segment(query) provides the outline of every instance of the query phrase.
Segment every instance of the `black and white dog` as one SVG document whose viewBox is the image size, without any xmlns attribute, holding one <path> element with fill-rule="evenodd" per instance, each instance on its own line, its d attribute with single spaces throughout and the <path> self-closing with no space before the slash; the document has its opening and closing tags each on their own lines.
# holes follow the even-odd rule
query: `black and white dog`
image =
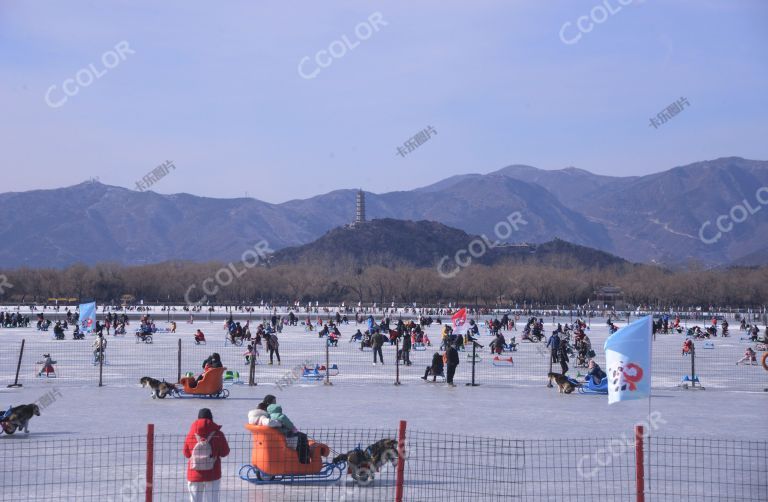
<svg viewBox="0 0 768 502">
<path fill-rule="evenodd" d="M 40 410 L 37 404 L 29 404 L 17 406 L 12 408 L 10 413 L 4 421 L 4 425 L 3 426 L 6 433 L 12 434 L 17 430 L 22 430 L 26 433 L 29 433 L 28 426 L 29 422 L 33 416 L 40 416 Z"/>
<path fill-rule="evenodd" d="M 372 481 L 375 473 L 388 463 L 396 467 L 398 458 L 398 444 L 396 440 L 390 439 L 383 439 L 371 445 L 364 450 L 359 448 L 340 455 L 333 459 L 334 464 L 343 461 L 347 461 L 349 465 L 349 472 L 358 483 L 364 483 Z"/>
<path fill-rule="evenodd" d="M 166 382 L 165 380 L 161 381 L 150 377 L 143 377 L 139 380 L 142 387 L 150 387 L 152 390 L 152 398 L 164 399 L 167 395 L 171 395 L 177 392 L 177 388 L 174 384 Z"/>
</svg>

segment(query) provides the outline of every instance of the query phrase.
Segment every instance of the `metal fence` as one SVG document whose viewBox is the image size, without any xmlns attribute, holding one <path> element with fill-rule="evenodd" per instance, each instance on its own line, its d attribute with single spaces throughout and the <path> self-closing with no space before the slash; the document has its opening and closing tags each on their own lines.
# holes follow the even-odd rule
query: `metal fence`
<svg viewBox="0 0 768 502">
<path fill-rule="evenodd" d="M 657 437 L 644 437 L 636 431 L 627 438 L 520 440 L 480 437 L 458 433 L 430 433 L 408 430 L 402 424 L 400 428 L 373 430 L 326 429 L 305 431 L 310 438 L 329 447 L 325 461 L 331 463 L 340 454 L 366 448 L 382 440 L 391 439 L 397 446 L 393 461 L 381 467 L 372 478 L 353 480 L 350 465 L 343 465 L 340 477 L 305 482 L 301 475 L 289 482 L 271 481 L 265 472 L 261 482 L 250 482 L 239 477 L 252 460 L 254 440 L 250 433 L 226 433 L 231 453 L 221 461 L 220 496 L 223 501 L 399 501 L 463 501 L 508 500 L 559 501 L 609 500 L 694 501 L 708 500 L 763 501 L 768 487 L 765 468 L 768 452 L 768 442 Z M 0 500 L 169 501 L 187 500 L 186 458 L 181 454 L 185 436 L 157 434 L 150 428 L 146 436 L 63 439 L 5 437 L 0 442 L 0 453 L 5 460 L 0 476 Z"/>
<path fill-rule="evenodd" d="M 245 347 L 232 345 L 223 341 L 223 334 L 208 335 L 208 345 L 195 345 L 191 334 L 158 333 L 152 344 L 138 343 L 133 335 L 109 337 L 104 366 L 95 363 L 91 336 L 84 340 L 55 340 L 47 333 L 28 336 L 21 356 L 21 339 L 0 342 L 0 384 L 15 382 L 17 366 L 20 383 L 28 387 L 46 379 L 39 376 L 43 354 L 50 354 L 55 361 L 56 384 L 97 385 L 101 379 L 103 385 L 137 385 L 140 378 L 145 376 L 176 383 L 180 374 L 201 373 L 203 360 L 213 352 L 219 353 L 225 366 L 240 375 L 239 380 L 247 383 L 249 372 L 245 359 Z M 320 383 L 327 377 L 333 384 L 422 384 L 422 378 L 440 344 L 439 336 L 430 331 L 433 345 L 411 350 L 409 357 L 411 364 L 407 365 L 397 359 L 398 345 L 385 344 L 383 351 L 384 364 L 374 364 L 374 353 L 368 348 L 361 350 L 360 343 L 349 341 L 349 328 L 344 328 L 344 336 L 336 346 L 327 347 L 326 338 L 318 338 L 316 333 L 302 332 L 280 337 L 279 362 L 276 354 L 270 366 L 269 355 L 262 345 L 255 369 L 255 381 L 261 384 Z M 547 384 L 547 372 L 561 372 L 559 364 L 550 365 L 550 352 L 545 343 L 518 342 L 516 349 L 494 357 L 488 347 L 491 337 L 483 334 L 478 341 L 483 345 L 473 359 L 470 347 L 461 353 L 456 379 L 459 384 L 471 383 L 473 373 L 476 383 L 483 385 L 514 386 L 542 386 Z M 735 365 L 748 346 L 758 349 L 761 345 L 740 339 L 746 336 L 735 330 L 730 337 L 695 342 L 695 375 L 704 388 L 717 390 L 761 391 L 768 386 L 768 372 L 761 367 L 762 351 L 751 364 Z M 693 376 L 692 356 L 682 354 L 681 346 L 686 337 L 679 334 L 657 335 L 653 345 L 652 384 L 657 389 L 677 388 L 684 378 Z M 572 356 L 569 363 L 568 376 L 579 377 L 588 371 Z M 601 340 L 593 342 L 597 354 L 595 360 L 605 369 Z M 506 332 L 507 337 L 514 336 L 516 332 Z"/>
</svg>

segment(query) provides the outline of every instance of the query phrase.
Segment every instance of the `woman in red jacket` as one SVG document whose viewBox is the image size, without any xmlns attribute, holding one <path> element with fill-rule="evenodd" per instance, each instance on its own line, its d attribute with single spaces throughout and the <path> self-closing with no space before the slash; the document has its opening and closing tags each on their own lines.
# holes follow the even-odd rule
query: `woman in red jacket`
<svg viewBox="0 0 768 502">
<path fill-rule="evenodd" d="M 188 458 L 187 479 L 191 502 L 201 502 L 206 501 L 219 502 L 219 487 L 221 476 L 221 458 L 227 456 L 230 452 L 229 446 L 225 436 L 220 426 L 214 423 L 211 411 L 206 408 L 199 410 L 198 419 L 191 426 L 183 447 L 183 455 Z"/>
</svg>

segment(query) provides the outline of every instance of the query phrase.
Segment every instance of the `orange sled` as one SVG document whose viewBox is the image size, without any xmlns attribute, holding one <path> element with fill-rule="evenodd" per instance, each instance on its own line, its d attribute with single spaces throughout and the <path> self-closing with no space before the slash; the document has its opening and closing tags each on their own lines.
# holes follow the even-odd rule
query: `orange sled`
<svg viewBox="0 0 768 502">
<path fill-rule="evenodd" d="M 277 429 L 265 426 L 245 425 L 245 428 L 251 432 L 253 440 L 253 445 L 251 459 L 251 465 L 243 465 L 239 472 L 240 478 L 253 484 L 284 483 L 331 482 L 339 480 L 346 468 L 346 460 L 335 463 L 323 462 L 323 458 L 327 457 L 331 452 L 327 445 L 308 439 L 311 462 L 307 464 L 301 464 L 296 450 L 288 447 L 285 436 Z"/>
<path fill-rule="evenodd" d="M 196 379 L 193 377 L 184 377 L 179 381 L 183 386 L 183 390 L 178 391 L 175 397 L 223 398 L 229 397 L 229 390 L 224 389 L 223 378 L 226 367 L 220 368 L 212 368 L 205 372 L 197 385 L 193 386 Z"/>
</svg>

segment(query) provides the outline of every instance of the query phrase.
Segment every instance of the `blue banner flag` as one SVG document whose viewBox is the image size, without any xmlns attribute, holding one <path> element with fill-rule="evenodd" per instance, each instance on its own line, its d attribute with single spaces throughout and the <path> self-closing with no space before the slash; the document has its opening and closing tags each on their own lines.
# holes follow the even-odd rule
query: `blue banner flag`
<svg viewBox="0 0 768 502">
<path fill-rule="evenodd" d="M 650 397 L 651 383 L 651 358 L 652 316 L 646 316 L 620 329 L 606 340 L 604 347 L 606 355 L 606 365 L 607 371 L 609 404 L 627 400 L 634 400 Z"/>
<path fill-rule="evenodd" d="M 96 322 L 96 305 L 95 301 L 90 303 L 82 304 L 79 305 L 79 317 L 80 331 L 83 333 L 90 333 L 94 330 Z"/>
</svg>

